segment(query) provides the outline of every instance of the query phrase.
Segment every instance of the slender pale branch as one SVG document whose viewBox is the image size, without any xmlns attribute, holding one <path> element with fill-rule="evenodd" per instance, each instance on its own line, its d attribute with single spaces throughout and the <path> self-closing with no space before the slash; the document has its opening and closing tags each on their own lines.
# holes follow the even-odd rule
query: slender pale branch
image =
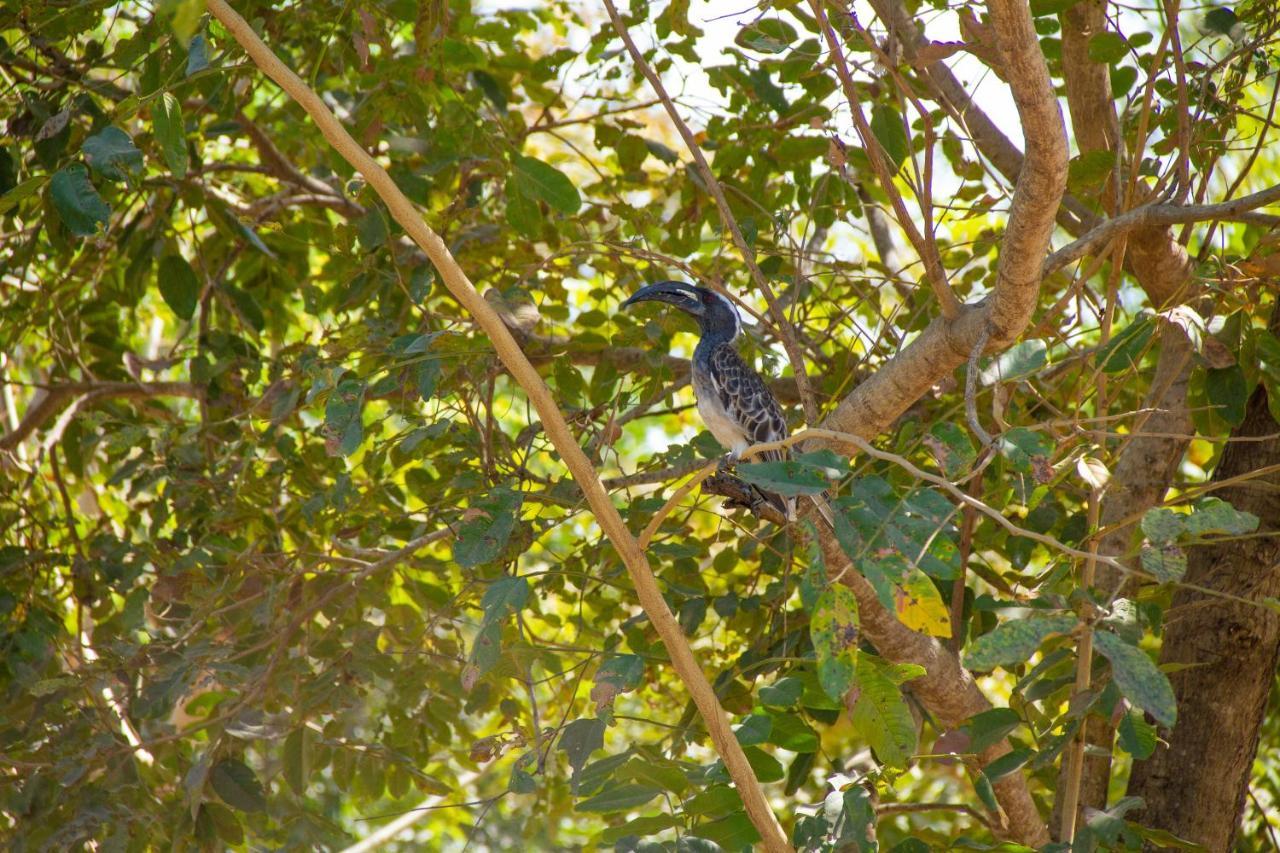
<svg viewBox="0 0 1280 853">
<path fill-rule="evenodd" d="M 679 625 L 661 593 L 646 556 L 610 500 L 594 468 L 578 444 L 550 392 L 498 314 L 476 290 L 443 241 L 397 187 L 384 168 L 355 141 L 316 93 L 276 57 L 246 22 L 223 0 L 206 0 L 209 9 L 247 53 L 256 65 L 300 104 L 335 150 L 359 172 L 386 205 L 390 214 L 427 255 L 452 294 L 475 317 L 509 371 L 526 392 L 548 435 L 585 495 L 596 518 L 622 560 L 635 587 L 640 602 L 670 656 L 672 664 L 687 688 L 767 850 L 788 851 L 792 850 L 708 680 L 698 664 Z"/>
<path fill-rule="evenodd" d="M 1187 205 L 1158 203 L 1140 206 L 1103 222 L 1086 233 L 1079 239 L 1054 252 L 1043 262 L 1042 275 L 1047 276 L 1080 258 L 1093 253 L 1112 238 L 1139 229 L 1185 223 L 1246 219 L 1251 219 L 1258 208 L 1280 202 L 1280 184 L 1246 196 L 1215 204 L 1191 204 Z"/>
</svg>

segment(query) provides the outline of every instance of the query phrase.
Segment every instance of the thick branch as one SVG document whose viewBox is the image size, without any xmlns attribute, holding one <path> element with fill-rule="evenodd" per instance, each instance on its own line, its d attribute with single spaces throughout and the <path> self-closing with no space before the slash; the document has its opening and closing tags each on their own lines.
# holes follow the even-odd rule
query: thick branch
<svg viewBox="0 0 1280 853">
<path fill-rule="evenodd" d="M 429 226 L 380 165 L 356 142 L 314 91 L 272 53 L 245 21 L 222 0 L 207 0 L 207 5 L 257 65 L 303 107 L 332 146 L 358 170 L 383 201 L 391 215 L 428 256 L 451 293 L 473 315 L 489 337 L 502 361 L 526 392 L 547 433 L 585 495 L 596 518 L 628 570 L 643 609 L 662 640 L 676 670 L 687 688 L 767 850 L 786 851 L 792 849 L 775 816 L 714 692 L 661 593 L 645 555 L 613 505 L 598 476 L 565 421 L 551 393 L 497 313 L 476 290 L 439 236 Z"/>
<path fill-rule="evenodd" d="M 1005 348 L 1021 334 L 1030 320 L 1038 296 L 1042 263 L 1065 187 L 1067 156 L 1065 128 L 1027 7 L 1016 0 L 992 0 L 989 4 L 995 33 L 1027 141 L 1027 153 L 1020 168 L 992 295 L 979 305 L 966 307 L 954 321 L 939 317 L 901 353 L 851 392 L 823 426 L 869 439 L 890 426 L 892 420 L 964 361 L 985 332 L 994 348 Z M 907 629 L 880 604 L 869 584 L 854 571 L 845 571 L 841 578 L 857 595 L 865 634 L 888 659 L 924 665 L 927 674 L 912 685 L 927 707 L 944 721 L 955 722 L 991 707 L 955 654 L 935 639 Z M 1009 822 L 1008 833 L 1024 843 L 1039 846 L 1048 841 L 1048 833 L 1020 774 L 1006 774 L 995 787 Z M 850 563 L 826 529 L 821 544 L 832 568 L 838 572 Z M 988 760 L 1009 747 L 997 744 Z"/>
</svg>

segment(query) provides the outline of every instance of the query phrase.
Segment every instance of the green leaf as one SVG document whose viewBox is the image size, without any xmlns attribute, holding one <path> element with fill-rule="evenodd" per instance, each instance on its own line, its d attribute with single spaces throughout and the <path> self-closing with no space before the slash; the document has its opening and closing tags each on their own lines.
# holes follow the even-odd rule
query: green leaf
<svg viewBox="0 0 1280 853">
<path fill-rule="evenodd" d="M 1244 420 L 1249 389 L 1240 365 L 1233 366 L 1219 369 L 1207 368 L 1205 375 L 1205 387 L 1208 400 L 1217 415 L 1233 428 L 1239 426 Z"/>
<path fill-rule="evenodd" d="M 706 839 L 714 843 L 716 850 L 735 850 L 739 851 L 752 849 L 760 839 L 760 835 L 745 812 L 740 812 L 715 821 L 698 825 L 691 833 L 695 838 Z M 681 845 L 681 849 L 695 849 L 691 844 Z"/>
<path fill-rule="evenodd" d="M 1148 758 L 1154 753 L 1158 740 L 1156 727 L 1146 722 L 1142 713 L 1137 711 L 1129 711 L 1122 719 L 1118 728 L 1119 743 L 1122 748 L 1137 760 L 1144 760 Z"/>
<path fill-rule="evenodd" d="M 211 787 L 223 801 L 234 808 L 247 812 L 265 811 L 266 803 L 262 788 L 252 769 L 237 759 L 223 759 L 212 768 L 209 777 Z"/>
<path fill-rule="evenodd" d="M 998 666 L 1007 667 L 1027 662 L 1038 649 L 1044 639 L 1051 635 L 1068 633 L 1075 628 L 1077 621 L 1074 616 L 1062 615 L 1048 615 L 1007 621 L 972 642 L 965 656 L 967 667 L 976 671 L 986 671 Z"/>
<path fill-rule="evenodd" d="M 851 686 L 855 672 L 859 634 L 859 618 L 857 602 L 853 592 L 842 584 L 831 585 L 822 593 L 814 609 L 810 625 L 810 632 L 817 659 L 819 680 L 826 694 L 836 700 L 841 699 Z"/>
<path fill-rule="evenodd" d="M 772 727 L 767 737 L 768 742 L 788 750 L 799 753 L 816 752 L 819 746 L 819 738 L 817 732 L 812 728 L 797 714 L 781 713 L 772 713 Z"/>
<path fill-rule="evenodd" d="M 189 77 L 209 67 L 208 46 L 204 35 L 198 33 L 191 38 L 189 45 L 185 76 Z"/>
<path fill-rule="evenodd" d="M 1110 69 L 1109 76 L 1110 88 L 1113 99 L 1118 100 L 1125 97 L 1132 90 L 1138 79 L 1139 73 L 1136 67 L 1125 65 L 1113 65 Z"/>
<path fill-rule="evenodd" d="M 992 783 L 1024 766 L 1034 755 L 1034 751 L 1027 749 L 1015 749 L 999 757 L 984 768 L 983 772 Z"/>
<path fill-rule="evenodd" d="M 1003 739 L 1023 722 L 1020 716 L 1010 708 L 994 708 L 974 715 L 960 728 L 968 734 L 970 741 L 968 749 L 974 753 L 979 753 Z"/>
<path fill-rule="evenodd" d="M 298 796 L 304 796 L 311 773 L 315 748 L 314 744 L 315 734 L 307 726 L 303 725 L 294 729 L 286 738 L 283 749 L 283 762 L 285 781 Z"/>
<path fill-rule="evenodd" d="M 1190 515 L 1183 516 L 1183 523 L 1188 536 L 1198 538 L 1210 535 L 1241 536 L 1255 531 L 1259 525 L 1258 517 L 1250 513 L 1237 510 L 1227 502 L 1215 497 L 1207 497 L 1196 502 Z"/>
<path fill-rule="evenodd" d="M 718 818 L 743 809 L 743 801 L 735 789 L 727 785 L 715 785 L 692 797 L 683 804 L 683 810 L 686 815 L 696 817 Z"/>
<path fill-rule="evenodd" d="M 101 197 L 89 179 L 87 171 L 83 165 L 73 164 L 57 172 L 50 182 L 50 193 L 56 210 L 61 220 L 74 235 L 81 237 L 94 236 L 98 231 L 100 225 L 106 227 L 112 210 Z"/>
<path fill-rule="evenodd" d="M 161 97 L 152 103 L 151 112 L 153 132 L 157 141 L 161 147 L 162 155 L 173 176 L 179 179 L 185 178 L 188 170 L 189 157 L 186 142 L 186 130 L 180 104 L 171 93 L 165 92 Z"/>
<path fill-rule="evenodd" d="M 572 214 L 577 212 L 581 205 L 581 199 L 577 189 L 566 175 L 554 167 L 538 159 L 515 154 L 513 162 L 515 181 L 521 192 L 528 196 L 545 202 L 553 208 L 563 213 Z"/>
<path fill-rule="evenodd" d="M 193 36 L 199 24 L 200 19 L 205 10 L 205 4 L 200 0 L 160 0 L 156 8 L 156 18 L 163 20 L 168 20 L 173 31 L 180 43 L 187 43 Z"/>
<path fill-rule="evenodd" d="M 914 719 L 891 670 L 883 661 L 873 655 L 861 654 L 857 657 L 856 674 L 857 697 L 850 714 L 850 722 L 873 749 L 879 760 L 892 767 L 905 768 L 916 750 L 917 742 Z"/>
<path fill-rule="evenodd" d="M 363 428 L 362 415 L 366 383 L 353 379 L 345 379 L 330 393 L 325 409 L 326 447 L 332 455 L 351 455 L 358 449 L 363 439 Z"/>
<path fill-rule="evenodd" d="M 508 576 L 499 579 L 490 584 L 483 595 L 481 604 L 484 615 L 484 622 L 489 623 L 501 621 L 522 609 L 528 601 L 529 585 L 526 578 Z"/>
<path fill-rule="evenodd" d="M 229 845 L 238 846 L 244 842 L 244 832 L 238 816 L 231 810 L 215 802 L 205 802 L 201 807 L 202 812 L 212 823 L 217 836 Z"/>
<path fill-rule="evenodd" d="M 837 842 L 837 849 L 852 851 L 859 853 L 874 853 L 878 846 L 876 841 L 877 827 L 874 805 L 869 791 L 861 785 L 856 784 L 845 790 L 841 799 L 841 810 L 839 822 L 840 832 Z"/>
<path fill-rule="evenodd" d="M 190 320 L 194 314 L 201 288 L 196 274 L 188 262 L 180 255 L 175 253 L 166 255 L 161 259 L 157 272 L 157 282 L 162 298 L 176 316 L 183 320 Z"/>
<path fill-rule="evenodd" d="M 1097 354 L 1096 361 L 1101 370 L 1108 373 L 1116 373 L 1131 369 L 1139 362 L 1157 326 L 1151 315 L 1144 314 L 1133 321 L 1112 338 L 1108 342 Z"/>
<path fill-rule="evenodd" d="M 910 153 L 909 144 L 901 114 L 893 107 L 883 104 L 873 106 L 870 127 L 875 137 L 889 158 L 893 173 L 897 171 Z"/>
<path fill-rule="evenodd" d="M 580 772 L 593 752 L 603 747 L 603 737 L 606 725 L 604 721 L 597 718 L 582 718 L 570 722 L 562 731 L 557 748 L 566 754 L 575 775 Z"/>
<path fill-rule="evenodd" d="M 135 147 L 129 135 L 117 127 L 109 126 L 97 134 L 86 139 L 82 147 L 82 152 L 93 171 L 112 181 L 123 181 L 141 172 L 143 168 L 143 153 Z"/>
<path fill-rule="evenodd" d="M 27 180 L 8 191 L 0 199 L 0 216 L 5 215 L 24 200 L 35 195 L 49 180 L 48 175 L 40 175 Z"/>
<path fill-rule="evenodd" d="M 1173 727 L 1177 716 L 1176 700 L 1171 686 L 1165 674 L 1160 671 L 1145 652 L 1125 642 L 1113 633 L 1098 630 L 1093 638 L 1099 652 L 1111 662 L 1113 679 L 1123 695 L 1136 706 L 1148 712 L 1159 722 L 1167 727 Z"/>
<path fill-rule="evenodd" d="M 1145 513 L 1141 521 L 1141 530 L 1154 545 L 1162 545 L 1175 541 L 1185 530 L 1185 520 L 1187 516 L 1163 507 L 1157 507 L 1149 510 Z"/>
<path fill-rule="evenodd" d="M 766 714 L 753 714 L 748 716 L 744 722 L 735 729 L 735 736 L 739 743 L 744 746 L 754 745 L 767 742 L 773 725 L 772 718 Z"/>
<path fill-rule="evenodd" d="M 622 769 L 618 775 L 619 780 L 625 780 L 649 784 L 655 784 L 666 790 L 680 795 L 689 788 L 689 779 L 679 763 L 673 760 L 632 758 Z"/>
<path fill-rule="evenodd" d="M 1071 189 L 1077 192 L 1086 192 L 1101 184 L 1115 167 L 1115 157 L 1113 153 L 1101 150 L 1094 150 L 1070 159 L 1068 166 L 1068 182 Z"/>
<path fill-rule="evenodd" d="M 1032 15 L 1036 17 L 1055 16 L 1075 6 L 1081 0 L 1031 0 L 1030 7 Z"/>
<path fill-rule="evenodd" d="M 538 236 L 542 227 L 543 217 L 536 200 L 521 190 L 519 182 L 512 178 L 508 178 L 504 190 L 506 201 L 506 221 L 521 235 L 532 239 Z"/>
<path fill-rule="evenodd" d="M 996 799 L 991 781 L 985 773 L 978 773 L 972 777 L 975 791 L 987 809 L 993 813 L 999 813 L 1000 808 Z"/>
<path fill-rule="evenodd" d="M 1150 546 L 1144 547 L 1141 551 L 1141 562 L 1144 569 L 1155 577 L 1159 582 L 1164 583 L 1179 581 L 1185 574 L 1187 567 L 1187 557 L 1184 551 L 1176 545 L 1169 544 L 1156 547 Z"/>
<path fill-rule="evenodd" d="M 472 568 L 494 560 L 500 555 L 515 528 L 523 498 L 521 494 L 501 486 L 475 503 L 473 509 L 479 510 L 479 514 L 458 526 L 458 535 L 453 548 L 453 559 L 464 568 Z"/>
<path fill-rule="evenodd" d="M 798 702 L 803 692 L 803 683 L 800 679 L 793 676 L 788 676 L 780 679 L 771 685 L 760 688 L 758 695 L 759 701 L 764 705 L 778 707 L 792 707 Z"/>
<path fill-rule="evenodd" d="M 356 222 L 357 235 L 363 250 L 367 253 L 375 250 L 384 245 L 389 235 L 388 224 L 380 206 L 374 205 Z"/>
<path fill-rule="evenodd" d="M 1043 340 L 1029 340 L 1020 343 L 1005 351 L 986 368 L 981 371 L 980 380 L 983 385 L 989 385 L 1002 381 L 1012 381 L 1035 373 L 1047 364 L 1047 346 Z"/>
<path fill-rule="evenodd" d="M 1110 65 L 1119 61 L 1125 57 L 1128 51 L 1128 45 L 1124 38 L 1115 32 L 1106 31 L 1094 34 L 1089 40 L 1087 47 L 1088 56 L 1091 61 Z"/>
<path fill-rule="evenodd" d="M 655 786 L 632 784 L 625 784 L 611 787 L 594 796 L 580 802 L 574 808 L 580 812 L 608 813 L 634 809 L 649 802 L 662 793 L 662 789 Z"/>
<path fill-rule="evenodd" d="M 762 783 L 768 783 L 780 780 L 785 777 L 785 772 L 781 764 L 774 756 L 755 746 L 747 746 L 743 751 L 758 780 Z"/>
<path fill-rule="evenodd" d="M 782 19 L 773 17 L 762 17 L 741 29 L 735 39 L 735 44 L 761 53 L 778 54 L 785 52 L 798 37 L 795 28 Z"/>
<path fill-rule="evenodd" d="M 598 837 L 598 843 L 602 845 L 612 845 L 624 837 L 633 836 L 639 838 L 646 837 L 680 825 L 680 821 L 673 815 L 663 814 L 639 818 L 604 830 Z"/>
<path fill-rule="evenodd" d="M 820 471 L 797 460 L 761 462 L 738 464 L 736 472 L 741 479 L 762 489 L 789 497 L 804 495 L 820 494 L 830 487 L 830 483 Z"/>
</svg>

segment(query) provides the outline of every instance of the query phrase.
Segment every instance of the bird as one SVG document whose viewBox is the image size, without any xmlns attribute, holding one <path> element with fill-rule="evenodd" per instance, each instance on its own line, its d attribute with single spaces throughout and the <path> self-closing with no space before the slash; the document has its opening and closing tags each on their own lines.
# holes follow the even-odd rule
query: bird
<svg viewBox="0 0 1280 853">
<path fill-rule="evenodd" d="M 648 301 L 666 303 L 694 317 L 698 323 L 700 336 L 692 361 L 692 382 L 699 414 L 709 431 L 729 452 L 722 465 L 737 463 L 744 451 L 753 444 L 779 441 L 788 437 L 787 423 L 780 405 L 761 377 L 740 356 L 733 343 L 742 333 L 741 319 L 734 305 L 723 295 L 707 288 L 672 280 L 644 286 L 621 304 L 623 309 Z M 789 520 L 794 519 L 794 500 L 751 486 L 754 492 Z M 768 450 L 757 455 L 760 461 L 783 461 L 786 457 L 786 450 Z"/>
</svg>

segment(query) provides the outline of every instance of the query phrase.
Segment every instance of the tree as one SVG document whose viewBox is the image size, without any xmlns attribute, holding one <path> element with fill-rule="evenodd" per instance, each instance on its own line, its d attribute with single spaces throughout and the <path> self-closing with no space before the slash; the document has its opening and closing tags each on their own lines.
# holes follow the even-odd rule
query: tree
<svg viewBox="0 0 1280 853">
<path fill-rule="evenodd" d="M 1081 849 L 1195 841 L 1217 849 L 1246 815 L 1241 841 L 1262 846 L 1278 780 L 1249 763 L 1280 737 L 1263 713 L 1280 639 L 1275 627 L 1274 500 L 1254 496 L 1274 478 L 1280 343 L 1274 332 L 1275 202 L 1276 13 L 1265 3 L 1191 13 L 1165 2 L 1142 14 L 1099 1 L 918 8 L 873 0 L 874 22 L 821 0 L 714 18 L 685 4 L 473 10 L 465 2 L 268 5 L 174 0 L 148 14 L 126 6 L 26 4 L 0 14 L 8 141 L 0 149 L 0 381 L 3 385 L 0 610 L 7 718 L 0 726 L 0 815 L 13 842 L 30 848 L 254 845 L 341 848 L 358 838 L 415 838 L 434 847 L 700 846 L 823 849 L 1074 841 Z M 722 451 L 689 410 L 687 328 L 677 317 L 618 315 L 615 306 L 641 282 L 680 275 L 721 289 L 754 321 L 746 347 L 792 410 L 792 462 L 753 463 L 707 482 Z M 716 495 L 745 480 L 798 495 L 807 509 L 794 525 L 725 509 Z M 1191 772 L 1233 807 L 1212 825 L 1185 818 L 1179 778 Z M 1013 96 L 1019 133 L 989 112 L 996 88 Z M 1226 611 L 1235 630 L 1194 630 Z M 804 497 L 826 493 L 829 521 Z M 1001 81 L 974 92 L 975 69 Z M 1238 724 L 1209 725 L 1212 704 Z M 938 40 L 950 20 L 964 42 Z"/>
</svg>

